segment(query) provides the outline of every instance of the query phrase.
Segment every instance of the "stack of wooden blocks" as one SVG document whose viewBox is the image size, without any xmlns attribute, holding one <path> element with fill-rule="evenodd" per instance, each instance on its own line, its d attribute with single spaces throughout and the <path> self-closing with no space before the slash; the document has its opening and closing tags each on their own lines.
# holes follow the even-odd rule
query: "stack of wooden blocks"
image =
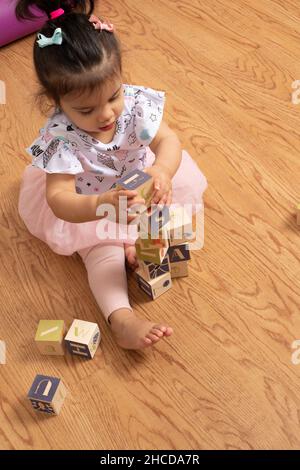
<svg viewBox="0 0 300 470">
<path fill-rule="evenodd" d="M 144 208 L 148 208 L 140 215 L 139 230 L 139 237 L 136 242 L 136 251 L 139 264 L 139 268 L 136 272 L 137 281 L 140 288 L 145 292 L 154 300 L 172 287 L 172 278 L 188 276 L 188 261 L 191 260 L 188 241 L 192 240 L 193 234 L 192 223 L 191 219 L 183 207 L 177 207 L 171 210 L 166 206 L 161 207 L 155 206 L 151 206 L 151 200 L 153 193 L 153 183 L 151 175 L 138 170 L 136 170 L 121 179 L 115 187 L 118 189 L 137 190 L 139 196 L 145 200 Z"/>
<path fill-rule="evenodd" d="M 93 358 L 100 342 L 101 337 L 99 328 L 96 323 L 75 319 L 64 338 L 65 332 L 65 325 L 63 320 L 40 320 L 35 337 L 36 344 L 41 354 L 58 356 L 65 354 L 66 349 L 72 354 L 91 359 Z M 59 414 L 67 393 L 66 388 L 60 378 L 41 375 L 38 374 L 34 380 L 27 396 L 35 410 L 50 414 Z"/>
</svg>

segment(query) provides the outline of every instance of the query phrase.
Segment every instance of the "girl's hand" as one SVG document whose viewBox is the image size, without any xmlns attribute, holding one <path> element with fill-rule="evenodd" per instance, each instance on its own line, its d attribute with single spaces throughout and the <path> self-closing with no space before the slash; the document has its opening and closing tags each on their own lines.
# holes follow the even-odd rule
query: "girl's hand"
<svg viewBox="0 0 300 470">
<path fill-rule="evenodd" d="M 138 214 L 132 215 L 128 213 L 128 209 L 136 205 L 141 205 L 145 204 L 145 200 L 139 197 L 137 191 L 127 190 L 118 190 L 114 189 L 100 195 L 99 194 L 98 205 L 105 204 L 111 204 L 115 209 L 116 219 L 112 221 L 119 223 L 120 221 L 120 215 L 121 217 L 121 222 L 126 222 L 127 224 L 134 220 Z M 124 198 L 125 196 L 127 204 L 121 203 L 120 197 Z"/>
<path fill-rule="evenodd" d="M 145 168 L 143 171 L 152 176 L 153 178 L 154 193 L 152 197 L 152 203 L 160 205 L 170 205 L 172 200 L 172 181 L 166 169 L 159 166 L 154 165 L 151 167 Z"/>
</svg>

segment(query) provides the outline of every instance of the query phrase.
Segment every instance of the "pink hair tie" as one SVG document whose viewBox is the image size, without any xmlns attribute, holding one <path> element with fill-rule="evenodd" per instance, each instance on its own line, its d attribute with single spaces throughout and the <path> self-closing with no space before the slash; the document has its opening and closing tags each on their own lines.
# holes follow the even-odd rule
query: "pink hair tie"
<svg viewBox="0 0 300 470">
<path fill-rule="evenodd" d="M 91 15 L 89 19 L 90 22 L 94 24 L 93 25 L 96 30 L 105 30 L 109 32 L 113 32 L 114 28 L 113 24 L 112 24 L 108 22 L 102 22 L 99 18 L 94 15 Z"/>
<path fill-rule="evenodd" d="M 50 17 L 51 19 L 55 19 L 59 17 L 60 16 L 61 16 L 65 13 L 63 9 L 61 8 L 58 9 L 50 13 Z"/>
</svg>

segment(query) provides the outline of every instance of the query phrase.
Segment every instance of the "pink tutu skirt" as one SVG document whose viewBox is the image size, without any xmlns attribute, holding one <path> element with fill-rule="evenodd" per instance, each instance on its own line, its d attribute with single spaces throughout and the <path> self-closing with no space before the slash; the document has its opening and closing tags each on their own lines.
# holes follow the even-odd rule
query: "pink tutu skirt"
<svg viewBox="0 0 300 470">
<path fill-rule="evenodd" d="M 133 244 L 138 236 L 136 225 L 122 225 L 103 219 L 82 223 L 70 223 L 56 217 L 47 203 L 46 196 L 46 176 L 45 172 L 28 164 L 23 175 L 19 199 L 19 213 L 29 231 L 36 237 L 43 241 L 56 253 L 62 255 L 71 255 L 76 251 L 91 247 L 101 243 L 107 244 L 108 240 L 103 240 L 99 234 L 108 233 L 110 244 L 128 243 Z M 188 153 L 183 151 L 181 164 L 172 181 L 173 192 L 172 205 L 184 205 L 192 208 L 192 213 L 196 212 L 203 203 L 202 196 L 207 186 L 206 178 Z M 154 154 L 149 150 L 146 164 L 147 168 L 154 163 Z M 115 234 L 114 238 L 111 234 Z"/>
</svg>

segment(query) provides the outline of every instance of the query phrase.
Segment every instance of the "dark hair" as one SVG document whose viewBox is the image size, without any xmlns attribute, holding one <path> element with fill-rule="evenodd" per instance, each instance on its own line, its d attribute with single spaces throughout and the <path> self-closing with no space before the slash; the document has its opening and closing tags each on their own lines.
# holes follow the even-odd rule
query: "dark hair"
<svg viewBox="0 0 300 470">
<path fill-rule="evenodd" d="M 38 98 L 46 96 L 54 101 L 57 106 L 61 97 L 72 92 L 80 93 L 87 90 L 92 91 L 100 86 L 109 78 L 121 72 L 121 56 L 119 43 L 115 34 L 104 30 L 98 31 L 88 19 L 94 8 L 94 0 L 19 0 L 16 9 L 16 15 L 18 19 L 31 19 L 36 17 L 30 10 L 30 6 L 35 6 L 47 14 L 49 19 L 38 33 L 50 38 L 58 27 L 62 29 L 63 42 L 60 46 L 56 45 L 40 48 L 35 40 L 33 52 L 35 68 L 41 87 Z M 54 20 L 50 19 L 50 13 L 59 8 L 63 9 L 65 13 Z M 89 8 L 87 12 L 87 3 Z"/>
</svg>

